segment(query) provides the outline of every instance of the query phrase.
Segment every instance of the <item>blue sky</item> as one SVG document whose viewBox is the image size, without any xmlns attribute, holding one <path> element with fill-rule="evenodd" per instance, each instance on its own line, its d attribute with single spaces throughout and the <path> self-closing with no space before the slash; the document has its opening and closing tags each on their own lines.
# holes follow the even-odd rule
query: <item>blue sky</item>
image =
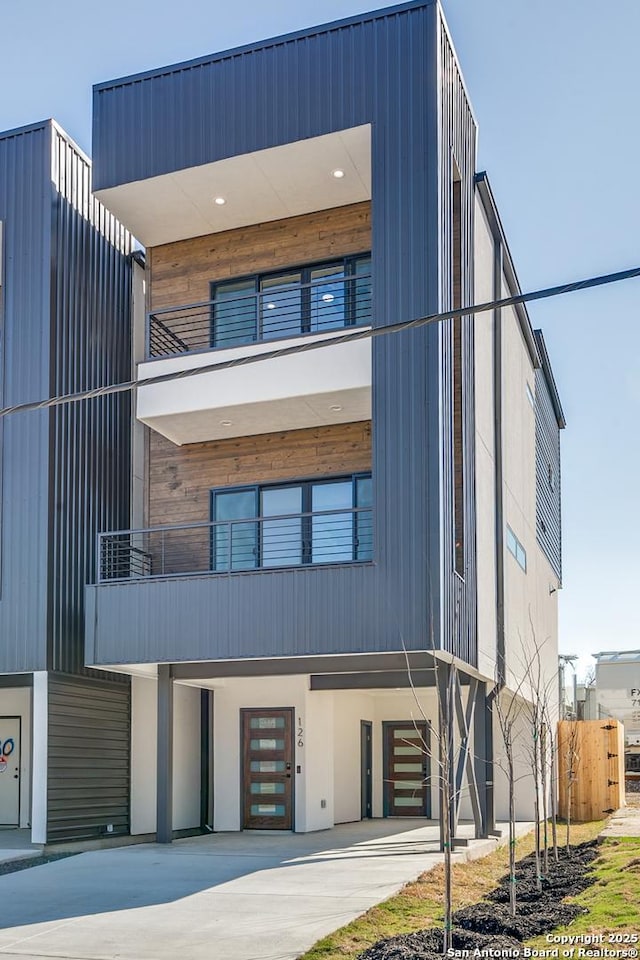
<svg viewBox="0 0 640 960">
<path fill-rule="evenodd" d="M 636 0 L 620 0 L 604 6 L 600 0 L 470 0 L 444 0 L 445 10 L 480 126 L 479 169 L 488 169 L 524 290 L 634 266 L 640 262 L 640 126 L 638 122 L 640 5 Z M 640 390 L 640 280 L 538 304 L 530 309 L 533 325 L 543 326 L 569 424 L 563 436 L 564 584 L 561 599 L 561 650 L 585 655 L 595 650 L 640 648 L 640 512 L 638 505 Z M 136 3 L 114 0 L 96 7 L 83 0 L 35 1 L 2 6 L 3 52 L 0 61 L 0 130 L 52 116 L 90 153 L 91 84 L 390 4 L 337 0 L 302 4 L 291 0 L 236 0 L 228 5 L 210 0 L 140 0 Z"/>
</svg>

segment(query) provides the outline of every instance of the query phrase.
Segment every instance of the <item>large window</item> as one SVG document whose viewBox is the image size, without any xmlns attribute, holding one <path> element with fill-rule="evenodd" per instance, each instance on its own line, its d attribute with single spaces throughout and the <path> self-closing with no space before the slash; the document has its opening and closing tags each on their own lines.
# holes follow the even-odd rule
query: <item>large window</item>
<svg viewBox="0 0 640 960">
<path fill-rule="evenodd" d="M 371 477 L 368 473 L 344 477 L 247 488 L 214 490 L 211 494 L 212 543 L 212 568 L 220 572 L 275 567 L 366 561 L 372 560 L 372 498 Z"/>
<path fill-rule="evenodd" d="M 371 319 L 371 254 L 362 254 L 330 262 L 224 282 L 213 283 L 211 287 L 212 309 L 211 344 L 217 348 L 368 323 Z"/>
</svg>

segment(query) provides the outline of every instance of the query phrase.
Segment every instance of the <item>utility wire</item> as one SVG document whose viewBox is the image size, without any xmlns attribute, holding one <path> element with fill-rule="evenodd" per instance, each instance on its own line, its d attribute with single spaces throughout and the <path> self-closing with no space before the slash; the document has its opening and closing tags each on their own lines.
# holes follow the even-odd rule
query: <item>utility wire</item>
<svg viewBox="0 0 640 960">
<path fill-rule="evenodd" d="M 462 307 L 402 322 L 366 329 L 355 329 L 350 332 L 326 339 L 313 341 L 305 340 L 288 347 L 226 360 L 140 379 L 113 384 L 37 401 L 24 402 L 0 409 L 0 418 L 19 412 L 35 411 L 119 393 L 132 392 L 141 387 L 153 386 L 176 381 L 185 378 L 245 366 L 270 359 L 285 357 L 343 343 L 357 341 L 419 328 L 449 319 L 473 315 L 545 299 L 639 277 L 640 265 L 627 270 L 585 279 L 479 304 Z"/>
</svg>

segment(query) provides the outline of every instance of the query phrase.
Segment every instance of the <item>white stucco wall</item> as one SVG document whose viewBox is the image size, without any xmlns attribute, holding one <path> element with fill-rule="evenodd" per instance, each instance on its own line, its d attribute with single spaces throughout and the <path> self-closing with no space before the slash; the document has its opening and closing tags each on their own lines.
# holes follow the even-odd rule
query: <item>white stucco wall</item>
<svg viewBox="0 0 640 960">
<path fill-rule="evenodd" d="M 156 832 L 157 724 L 157 685 L 155 679 L 132 677 L 131 739 L 131 833 L 135 835 Z M 173 827 L 177 830 L 198 827 L 200 822 L 200 689 L 175 683 L 174 688 L 173 800 Z"/>
<path fill-rule="evenodd" d="M 31 715 L 31 688 L 1 688 L 0 693 L 0 716 L 13 717 L 19 717 L 21 722 L 20 727 L 20 778 L 19 805 L 20 827 L 25 828 L 29 826 L 31 822 Z"/>
<path fill-rule="evenodd" d="M 174 741 L 173 764 L 173 827 L 177 830 L 199 827 L 200 822 L 201 764 L 201 689 L 175 683 L 174 688 Z"/>
<path fill-rule="evenodd" d="M 365 720 L 373 723 L 375 719 L 375 701 L 372 694 L 355 691 L 341 691 L 331 695 L 334 701 L 334 817 L 336 823 L 352 822 L 361 819 L 361 721 Z M 381 776 L 380 769 L 380 761 L 374 751 L 372 761 L 372 783 Z"/>
<path fill-rule="evenodd" d="M 474 323 L 475 386 L 477 558 L 478 596 L 477 614 L 478 632 L 478 669 L 487 678 L 494 679 L 496 667 L 496 599 L 494 411 L 493 313 L 487 312 L 476 315 Z M 474 255 L 475 303 L 488 302 L 493 299 L 494 244 L 480 200 L 476 197 Z"/>
</svg>

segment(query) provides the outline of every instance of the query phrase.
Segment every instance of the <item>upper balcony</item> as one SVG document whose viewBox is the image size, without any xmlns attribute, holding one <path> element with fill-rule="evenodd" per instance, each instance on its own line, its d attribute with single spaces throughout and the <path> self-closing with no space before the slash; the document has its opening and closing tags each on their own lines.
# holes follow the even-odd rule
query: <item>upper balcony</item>
<svg viewBox="0 0 640 960">
<path fill-rule="evenodd" d="M 258 363 L 198 374 L 196 369 L 227 360 L 272 353 L 302 341 L 343 340 L 347 331 L 372 325 L 370 255 L 363 253 L 313 265 L 210 284 L 212 299 L 154 310 L 147 318 L 145 361 L 137 368 L 140 381 L 161 374 L 191 371 L 190 375 L 157 385 L 141 386 L 138 391 L 137 417 L 177 445 L 188 443 L 371 419 L 371 340 L 339 342 L 321 349 L 287 356 L 273 356 Z"/>
</svg>

